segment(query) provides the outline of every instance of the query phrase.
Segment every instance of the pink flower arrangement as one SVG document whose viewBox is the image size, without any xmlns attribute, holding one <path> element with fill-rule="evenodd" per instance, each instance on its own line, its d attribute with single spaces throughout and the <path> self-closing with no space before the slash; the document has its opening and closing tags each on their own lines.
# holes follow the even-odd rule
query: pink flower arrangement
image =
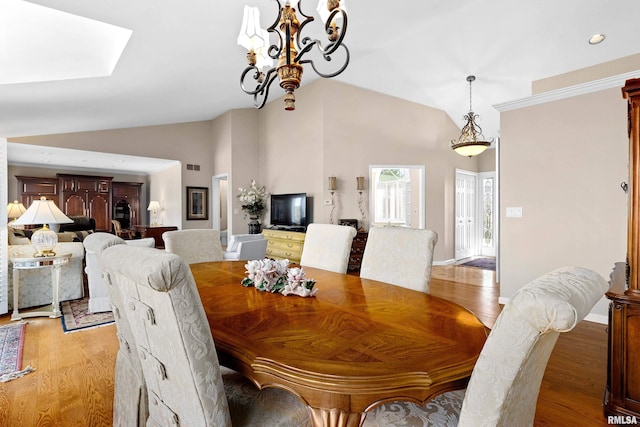
<svg viewBox="0 0 640 427">
<path fill-rule="evenodd" d="M 288 268 L 289 260 L 273 260 L 265 257 L 265 259 L 248 261 L 245 265 L 247 276 L 241 282 L 243 286 L 252 286 L 261 291 L 276 293 L 280 293 L 284 295 L 297 295 L 303 297 L 310 297 L 316 295 L 317 289 L 313 289 L 315 282 L 313 279 L 307 279 L 304 271 L 301 267 Z"/>
</svg>

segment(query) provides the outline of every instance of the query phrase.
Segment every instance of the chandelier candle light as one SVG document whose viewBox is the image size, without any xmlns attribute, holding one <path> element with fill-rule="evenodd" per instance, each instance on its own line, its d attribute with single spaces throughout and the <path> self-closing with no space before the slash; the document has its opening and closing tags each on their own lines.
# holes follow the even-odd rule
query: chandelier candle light
<svg viewBox="0 0 640 427">
<path fill-rule="evenodd" d="M 262 29 L 259 22 L 260 16 L 258 7 L 245 6 L 241 30 L 237 42 L 248 50 L 247 57 L 248 65 L 242 73 L 240 80 L 241 87 L 244 92 L 254 97 L 255 108 L 262 108 L 267 101 L 271 84 L 278 76 L 280 85 L 285 91 L 284 101 L 286 110 L 290 111 L 295 109 L 295 98 L 294 91 L 300 86 L 303 70 L 303 65 L 308 63 L 319 76 L 329 78 L 337 76 L 346 69 L 350 58 L 349 50 L 343 42 L 347 27 L 346 0 L 322 0 L 318 2 L 317 10 L 324 23 L 328 42 L 325 48 L 319 40 L 308 37 L 301 38 L 302 29 L 315 18 L 304 14 L 301 9 L 302 0 L 286 0 L 284 7 L 280 0 L 275 0 L 279 7 L 278 15 L 274 23 L 266 30 Z M 330 73 L 324 73 L 318 70 L 313 60 L 302 58 L 316 46 L 321 56 L 327 63 L 333 60 L 332 55 L 341 48 L 344 50 L 344 61 L 338 64 L 338 69 Z M 270 44 L 270 33 L 277 36 L 275 44 Z M 297 4 L 302 23 L 297 16 L 295 5 Z M 273 59 L 277 60 L 277 66 L 273 68 Z M 269 66 L 269 71 L 263 71 Z"/>
<path fill-rule="evenodd" d="M 472 109 L 472 97 L 471 86 L 476 77 L 470 74 L 466 79 L 469 83 L 469 113 L 463 117 L 467 120 L 467 122 L 462 129 L 461 135 L 456 142 L 456 140 L 451 140 L 450 143 L 451 148 L 457 153 L 461 155 L 470 157 L 481 154 L 483 152 L 491 145 L 491 141 L 484 140 L 481 127 L 474 122 L 479 116 L 474 113 Z"/>
</svg>

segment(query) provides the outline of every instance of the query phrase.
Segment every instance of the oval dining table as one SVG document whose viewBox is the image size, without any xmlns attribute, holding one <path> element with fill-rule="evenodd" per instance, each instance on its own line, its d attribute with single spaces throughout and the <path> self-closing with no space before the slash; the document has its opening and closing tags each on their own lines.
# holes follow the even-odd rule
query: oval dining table
<svg viewBox="0 0 640 427">
<path fill-rule="evenodd" d="M 422 402 L 442 392 L 465 387 L 486 338 L 488 331 L 473 313 L 455 303 L 420 292 L 351 275 L 304 267 L 307 277 L 316 280 L 317 295 L 307 298 L 262 292 L 240 284 L 246 273 L 243 261 L 222 261 L 190 265 L 208 320 L 221 364 L 242 373 L 260 387 L 278 387 L 292 392 L 309 408 L 314 426 L 358 426 L 367 410 L 382 402 L 392 400 L 413 400 Z"/>
</svg>

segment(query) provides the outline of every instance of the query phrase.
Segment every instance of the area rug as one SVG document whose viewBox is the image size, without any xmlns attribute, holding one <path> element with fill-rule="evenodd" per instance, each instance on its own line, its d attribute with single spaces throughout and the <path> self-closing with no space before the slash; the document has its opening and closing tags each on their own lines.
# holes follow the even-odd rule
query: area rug
<svg viewBox="0 0 640 427">
<path fill-rule="evenodd" d="M 478 258 L 473 260 L 459 265 L 463 266 L 474 267 L 489 270 L 495 271 L 496 267 L 496 262 L 495 258 Z"/>
<path fill-rule="evenodd" d="M 62 315 L 61 320 L 64 333 L 68 333 L 108 325 L 114 322 L 113 312 L 88 313 L 88 298 L 83 298 L 78 300 L 64 301 L 61 304 Z"/>
<path fill-rule="evenodd" d="M 35 370 L 29 366 L 22 370 L 22 352 L 23 348 L 26 323 L 22 322 L 20 323 L 13 323 L 0 327 L 0 382 L 6 382 L 23 376 Z"/>
</svg>

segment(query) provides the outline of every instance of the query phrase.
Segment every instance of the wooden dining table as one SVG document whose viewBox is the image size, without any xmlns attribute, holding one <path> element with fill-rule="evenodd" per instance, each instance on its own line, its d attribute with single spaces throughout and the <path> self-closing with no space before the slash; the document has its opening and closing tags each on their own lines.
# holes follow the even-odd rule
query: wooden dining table
<svg viewBox="0 0 640 427">
<path fill-rule="evenodd" d="M 243 261 L 222 261 L 195 264 L 191 267 L 209 323 L 221 364 L 242 373 L 260 387 L 278 387 L 292 392 L 309 408 L 314 426 L 358 426 L 367 410 L 382 402 L 392 400 L 411 400 L 423 402 L 444 391 L 464 388 L 489 332 L 473 313 L 455 303 L 420 292 L 351 275 L 304 267 L 307 277 L 316 280 L 317 295 L 307 298 L 262 292 L 240 284 L 246 273 Z"/>
</svg>

